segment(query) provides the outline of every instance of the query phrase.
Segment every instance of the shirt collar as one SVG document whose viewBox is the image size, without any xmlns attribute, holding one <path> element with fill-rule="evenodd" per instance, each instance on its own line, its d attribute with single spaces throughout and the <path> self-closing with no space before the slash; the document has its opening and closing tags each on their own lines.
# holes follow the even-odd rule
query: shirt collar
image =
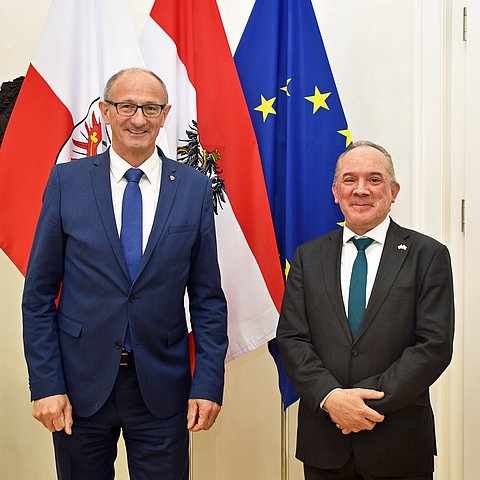
<svg viewBox="0 0 480 480">
<path fill-rule="evenodd" d="M 363 237 L 367 237 L 371 238 L 376 242 L 380 244 L 384 244 L 390 223 L 390 218 L 387 214 L 387 217 L 378 225 L 372 229 L 361 236 L 350 230 L 346 224 L 344 225 L 343 234 L 343 246 L 353 237 L 359 238 Z"/>
<path fill-rule="evenodd" d="M 138 167 L 144 172 L 145 176 L 150 183 L 154 185 L 160 174 L 160 164 L 161 160 L 156 149 L 155 150 L 152 155 Z M 110 146 L 110 169 L 116 183 L 120 182 L 124 176 L 125 172 L 133 167 L 127 162 Z"/>
</svg>

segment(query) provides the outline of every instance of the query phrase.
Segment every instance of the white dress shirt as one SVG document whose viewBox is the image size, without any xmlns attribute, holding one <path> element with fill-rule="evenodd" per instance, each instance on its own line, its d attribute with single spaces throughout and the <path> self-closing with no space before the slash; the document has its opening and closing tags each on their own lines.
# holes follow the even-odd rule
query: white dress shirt
<svg viewBox="0 0 480 480">
<path fill-rule="evenodd" d="M 357 235 L 345 225 L 343 231 L 343 243 L 341 255 L 341 269 L 340 273 L 342 294 L 346 315 L 348 315 L 348 305 L 350 281 L 353 264 L 357 255 L 357 249 L 353 242 L 348 241 L 353 237 L 358 238 L 370 238 L 374 240 L 365 251 L 367 262 L 366 306 L 368 303 L 378 269 L 385 242 L 386 236 L 390 223 L 390 218 L 388 215 L 381 223 L 361 236 Z M 340 389 L 336 388 L 329 392 L 320 403 L 320 408 L 323 408 L 325 402 L 332 392 Z"/>
<path fill-rule="evenodd" d="M 161 177 L 162 163 L 156 149 L 153 154 L 139 167 L 144 173 L 140 180 L 139 185 L 142 195 L 142 254 L 145 250 L 153 224 L 159 196 Z M 120 237 L 122 221 L 122 204 L 124 191 L 128 182 L 124 176 L 125 172 L 133 167 L 122 158 L 110 147 L 110 175 L 113 206 L 117 230 Z"/>
<path fill-rule="evenodd" d="M 374 241 L 365 251 L 367 262 L 366 304 L 367 306 L 378 269 L 385 241 L 386 236 L 390 223 L 390 218 L 388 215 L 381 223 L 366 233 L 362 236 L 358 236 L 345 225 L 343 231 L 343 243 L 341 257 L 341 283 L 342 295 L 346 314 L 348 315 L 349 288 L 352 269 L 357 255 L 357 249 L 353 242 L 349 241 L 352 237 L 359 238 L 372 238 Z"/>
</svg>

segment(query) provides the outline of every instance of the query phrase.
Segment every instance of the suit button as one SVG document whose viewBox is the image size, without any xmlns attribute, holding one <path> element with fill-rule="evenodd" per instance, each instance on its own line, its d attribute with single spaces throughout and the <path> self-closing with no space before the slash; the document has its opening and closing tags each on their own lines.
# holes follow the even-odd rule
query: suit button
<svg viewBox="0 0 480 480">
<path fill-rule="evenodd" d="M 115 342 L 115 346 L 117 349 L 121 349 L 123 346 L 123 345 L 122 341 L 118 340 Z"/>
<path fill-rule="evenodd" d="M 136 300 L 136 299 L 135 295 L 131 294 L 130 296 L 129 294 L 128 300 L 130 303 L 134 303 Z"/>
<path fill-rule="evenodd" d="M 351 353 L 352 356 L 355 357 L 359 355 L 359 352 L 356 350 L 352 350 Z"/>
</svg>

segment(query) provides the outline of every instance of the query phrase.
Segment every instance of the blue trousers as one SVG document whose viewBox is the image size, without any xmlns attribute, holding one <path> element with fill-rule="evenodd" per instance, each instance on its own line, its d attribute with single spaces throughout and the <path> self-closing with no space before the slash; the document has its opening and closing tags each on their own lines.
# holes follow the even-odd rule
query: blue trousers
<svg viewBox="0 0 480 480">
<path fill-rule="evenodd" d="M 112 393 L 103 407 L 91 417 L 80 417 L 73 415 L 73 433 L 70 437 L 62 431 L 53 433 L 58 480 L 114 480 L 114 462 L 117 455 L 117 443 L 121 431 L 125 442 L 130 476 L 131 480 L 188 480 L 188 435 L 186 415 L 187 405 L 182 406 L 180 413 L 168 418 L 157 418 L 148 409 L 144 403 L 138 384 L 134 364 L 120 368 Z"/>
</svg>

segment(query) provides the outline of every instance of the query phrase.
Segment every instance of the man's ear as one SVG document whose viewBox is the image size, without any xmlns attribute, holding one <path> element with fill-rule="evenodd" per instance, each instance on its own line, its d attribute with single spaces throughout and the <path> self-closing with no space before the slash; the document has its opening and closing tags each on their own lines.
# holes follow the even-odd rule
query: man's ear
<svg viewBox="0 0 480 480">
<path fill-rule="evenodd" d="M 334 200 L 336 204 L 339 204 L 338 197 L 337 198 L 336 186 L 334 182 L 332 185 L 332 193 L 334 197 Z"/>
<path fill-rule="evenodd" d="M 399 184 L 395 182 L 392 186 L 391 190 L 392 198 L 392 203 L 395 203 L 396 198 L 400 190 L 400 184 Z"/>
<path fill-rule="evenodd" d="M 100 101 L 99 104 L 99 108 L 102 116 L 104 120 L 106 125 L 109 125 L 110 123 L 109 116 L 109 112 L 111 105 L 103 101 Z"/>
<path fill-rule="evenodd" d="M 161 127 L 163 127 L 166 121 L 168 115 L 171 109 L 171 104 L 167 104 L 163 110 L 161 115 L 163 116 L 163 122 L 161 125 Z"/>
</svg>

